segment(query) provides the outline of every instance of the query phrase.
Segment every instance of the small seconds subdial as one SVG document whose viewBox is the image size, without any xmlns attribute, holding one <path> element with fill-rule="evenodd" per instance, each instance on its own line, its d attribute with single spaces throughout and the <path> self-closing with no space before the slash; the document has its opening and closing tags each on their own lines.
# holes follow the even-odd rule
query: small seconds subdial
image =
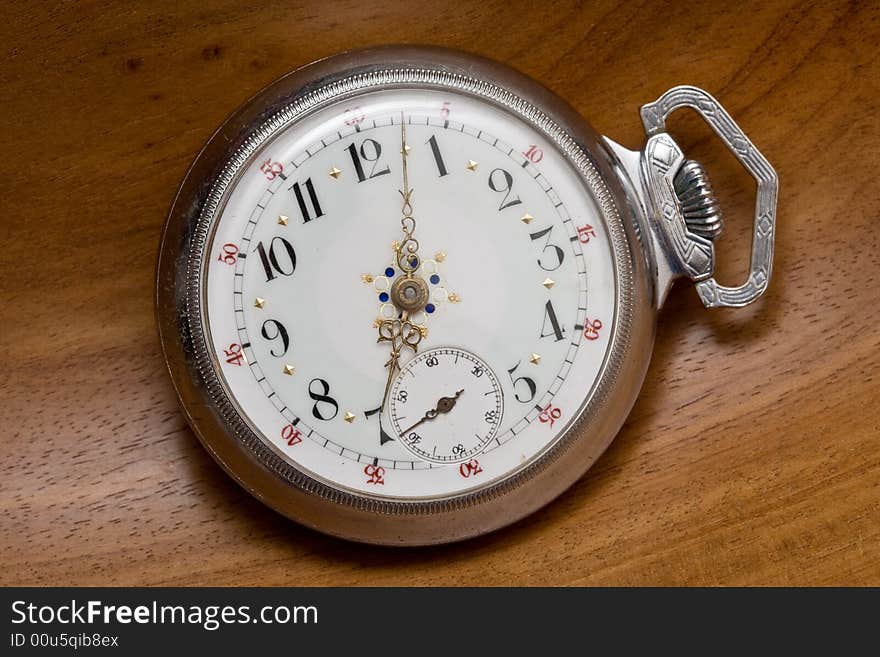
<svg viewBox="0 0 880 657">
<path fill-rule="evenodd" d="M 467 461 L 481 453 L 495 437 L 501 425 L 503 410 L 503 392 L 495 374 L 485 362 L 473 354 L 460 348 L 437 348 L 419 354 L 405 365 L 393 383 L 390 393 L 389 413 L 392 426 L 402 445 L 420 459 L 435 463 L 455 463 Z"/>
</svg>

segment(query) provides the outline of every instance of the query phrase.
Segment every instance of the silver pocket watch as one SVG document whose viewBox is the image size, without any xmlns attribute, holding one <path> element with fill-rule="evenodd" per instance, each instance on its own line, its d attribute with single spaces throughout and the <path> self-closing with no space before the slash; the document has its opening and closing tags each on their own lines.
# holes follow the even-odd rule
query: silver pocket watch
<svg viewBox="0 0 880 657">
<path fill-rule="evenodd" d="M 391 545 L 433 544 L 464 539 L 503 527 L 544 506 L 584 474 L 614 438 L 634 403 L 648 366 L 658 312 L 675 278 L 691 279 L 706 307 L 744 306 L 763 294 L 771 275 L 777 174 L 714 98 L 695 87 L 676 87 L 640 109 L 648 143 L 637 153 L 600 136 L 565 102 L 527 77 L 501 64 L 451 50 L 420 47 L 387 47 L 337 55 L 290 73 L 252 98 L 223 124 L 197 157 L 180 188 L 164 232 L 157 281 L 159 331 L 168 367 L 186 416 L 206 449 L 249 492 L 284 515 L 315 529 L 352 540 Z M 713 278 L 714 246 L 723 225 L 706 173 L 696 161 L 688 160 L 665 129 L 666 116 L 682 106 L 696 110 L 758 182 L 750 275 L 740 287 L 723 287 Z"/>
</svg>

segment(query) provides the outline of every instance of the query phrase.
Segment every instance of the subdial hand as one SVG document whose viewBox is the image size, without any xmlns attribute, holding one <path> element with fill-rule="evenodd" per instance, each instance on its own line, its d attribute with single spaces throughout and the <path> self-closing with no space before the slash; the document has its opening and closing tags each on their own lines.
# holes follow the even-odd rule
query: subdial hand
<svg viewBox="0 0 880 657">
<path fill-rule="evenodd" d="M 423 423 L 427 421 L 435 419 L 438 415 L 447 413 L 454 408 L 457 400 L 464 391 L 463 389 L 456 392 L 453 397 L 441 397 L 438 401 L 435 408 L 430 410 L 417 422 L 402 432 L 405 435 Z"/>
</svg>

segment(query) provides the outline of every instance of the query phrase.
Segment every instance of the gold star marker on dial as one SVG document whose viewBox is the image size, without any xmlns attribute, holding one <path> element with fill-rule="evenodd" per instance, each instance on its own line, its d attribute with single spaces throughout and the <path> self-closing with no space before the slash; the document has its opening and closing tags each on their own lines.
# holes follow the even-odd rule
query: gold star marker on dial
<svg viewBox="0 0 880 657">
<path fill-rule="evenodd" d="M 459 303 L 461 300 L 460 296 L 457 293 L 453 292 L 448 295 L 448 301 L 452 303 Z"/>
<path fill-rule="evenodd" d="M 530 358 L 530 362 L 535 365 L 537 365 L 540 363 L 541 357 L 539 354 L 533 353 Z"/>
<path fill-rule="evenodd" d="M 356 417 L 355 415 L 350 412 L 347 411 L 344 416 L 344 420 L 348 423 L 353 423 L 353 422 Z"/>
<path fill-rule="evenodd" d="M 445 252 L 439 251 L 441 252 L 437 252 L 434 256 L 434 260 L 439 263 L 441 263 L 446 259 L 446 255 Z"/>
<path fill-rule="evenodd" d="M 295 369 L 293 366 L 289 364 L 285 364 L 282 370 L 285 375 L 291 376 L 295 373 Z"/>
<path fill-rule="evenodd" d="M 257 297 L 254 302 L 254 305 L 256 308 L 263 309 L 266 303 L 265 299 Z"/>
<path fill-rule="evenodd" d="M 478 162 L 473 160 L 468 160 L 466 167 L 469 171 L 475 172 L 478 166 Z"/>
<path fill-rule="evenodd" d="M 339 178 L 341 174 L 341 170 L 334 166 L 329 170 L 328 174 L 335 179 Z"/>
<path fill-rule="evenodd" d="M 392 241 L 391 246 L 392 250 L 396 253 L 400 250 L 400 242 L 396 240 Z"/>
<path fill-rule="evenodd" d="M 373 275 L 369 274 L 362 274 L 361 277 L 362 281 L 366 284 L 374 283 L 374 279 Z"/>
<path fill-rule="evenodd" d="M 549 291 L 554 285 L 555 281 L 548 277 L 543 281 L 542 285 L 546 287 Z"/>
<path fill-rule="evenodd" d="M 289 221 L 289 217 L 284 215 L 279 215 L 278 218 L 277 222 L 278 224 L 283 226 L 287 226 Z"/>
<path fill-rule="evenodd" d="M 521 221 L 526 224 L 530 224 L 534 217 L 528 213 L 526 213 L 521 217 Z"/>
</svg>

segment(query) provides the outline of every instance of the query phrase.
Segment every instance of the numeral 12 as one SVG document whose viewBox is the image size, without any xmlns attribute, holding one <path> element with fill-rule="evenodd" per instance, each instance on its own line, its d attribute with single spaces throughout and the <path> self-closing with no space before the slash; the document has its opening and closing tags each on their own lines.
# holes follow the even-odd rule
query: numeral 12
<svg viewBox="0 0 880 657">
<path fill-rule="evenodd" d="M 376 171 L 382 151 L 381 145 L 376 141 L 372 139 L 365 139 L 358 150 L 353 141 L 347 148 L 349 153 L 359 182 L 365 182 L 366 180 L 390 173 L 390 169 L 387 165 L 383 170 Z M 369 174 L 366 173 L 362 162 L 368 162 L 372 164 Z"/>
</svg>

